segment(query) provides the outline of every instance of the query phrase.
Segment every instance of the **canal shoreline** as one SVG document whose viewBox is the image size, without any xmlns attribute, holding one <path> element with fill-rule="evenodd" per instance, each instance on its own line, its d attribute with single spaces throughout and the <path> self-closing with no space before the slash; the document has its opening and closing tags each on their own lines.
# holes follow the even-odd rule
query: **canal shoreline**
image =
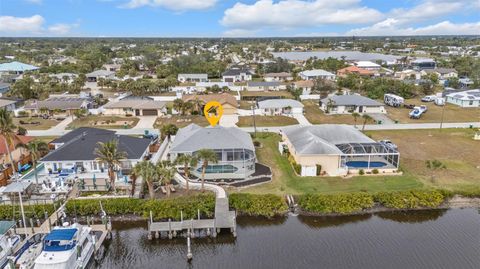
<svg viewBox="0 0 480 269">
<path fill-rule="evenodd" d="M 378 204 L 369 209 L 344 214 L 338 213 L 319 213 L 307 211 L 300 208 L 295 209 L 295 213 L 302 216 L 323 217 L 350 216 L 362 215 L 386 212 L 404 212 L 417 211 L 440 210 L 444 210 L 456 208 L 475 208 L 480 209 L 480 198 L 473 198 L 456 195 L 442 203 L 439 207 L 429 207 L 411 208 L 403 209 L 389 208 Z M 140 215 L 130 214 L 124 214 L 122 215 L 113 215 L 109 216 L 113 222 L 129 222 L 148 221 L 148 218 Z M 237 213 L 237 216 L 262 217 L 269 219 L 286 216 L 292 211 L 288 210 L 280 214 L 277 214 L 271 217 L 261 215 L 243 214 L 241 212 Z M 101 218 L 97 216 L 90 216 L 90 220 L 93 220 L 97 224 L 102 222 Z M 81 216 L 77 218 L 80 222 L 87 222 L 87 216 Z"/>
</svg>

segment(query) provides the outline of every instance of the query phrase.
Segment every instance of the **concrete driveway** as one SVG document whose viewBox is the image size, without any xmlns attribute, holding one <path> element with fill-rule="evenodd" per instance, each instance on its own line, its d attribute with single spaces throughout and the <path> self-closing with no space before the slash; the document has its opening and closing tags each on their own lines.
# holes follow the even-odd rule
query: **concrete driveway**
<svg viewBox="0 0 480 269">
<path fill-rule="evenodd" d="M 153 126 L 157 118 L 157 116 L 138 116 L 139 120 L 140 119 L 136 126 L 132 128 L 139 129 L 148 129 L 153 128 Z"/>
<path fill-rule="evenodd" d="M 236 123 L 238 122 L 238 115 L 223 115 L 220 120 L 220 126 L 227 127 L 236 127 Z"/>
</svg>

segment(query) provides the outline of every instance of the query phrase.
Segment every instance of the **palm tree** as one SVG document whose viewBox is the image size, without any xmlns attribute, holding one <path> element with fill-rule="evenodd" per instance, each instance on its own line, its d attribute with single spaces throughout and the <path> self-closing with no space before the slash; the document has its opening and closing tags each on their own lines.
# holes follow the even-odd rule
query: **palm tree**
<svg viewBox="0 0 480 269">
<path fill-rule="evenodd" d="M 172 135 L 174 135 L 178 132 L 178 128 L 176 125 L 172 124 L 167 124 L 162 126 L 160 131 L 162 138 L 168 138 L 168 141 L 170 141 Z"/>
<path fill-rule="evenodd" d="M 202 149 L 198 151 L 197 151 L 196 155 L 198 159 L 202 161 L 202 169 L 201 188 L 203 192 L 204 190 L 205 173 L 209 162 L 214 163 L 218 163 L 218 159 L 216 154 L 214 150 L 208 149 Z"/>
<path fill-rule="evenodd" d="M 116 166 L 120 165 L 120 161 L 126 158 L 126 153 L 118 149 L 118 140 L 112 140 L 107 142 L 98 142 L 99 147 L 95 148 L 95 153 L 97 156 L 96 161 L 100 161 L 106 163 L 108 167 L 108 174 L 110 181 L 111 188 L 115 191 L 115 178 L 114 171 Z"/>
<path fill-rule="evenodd" d="M 354 112 L 351 114 L 354 119 L 354 126 L 356 129 L 357 120 L 359 116 L 360 118 L 360 114 L 356 112 Z"/>
<path fill-rule="evenodd" d="M 139 176 L 142 177 L 148 188 L 149 194 L 150 199 L 154 199 L 155 197 L 154 181 L 158 180 L 157 174 L 157 170 L 155 166 L 152 162 L 144 160 L 140 162 L 135 165 L 133 171 L 135 175 L 135 176 Z"/>
<path fill-rule="evenodd" d="M 34 140 L 26 144 L 21 143 L 16 146 L 16 148 L 24 148 L 28 150 L 32 159 L 34 174 L 37 187 L 37 189 L 39 185 L 37 172 L 36 168 L 38 159 L 39 159 L 42 153 L 47 152 L 48 152 L 48 144 L 42 141 Z"/>
<path fill-rule="evenodd" d="M 181 111 L 182 109 L 182 115 L 183 115 L 187 114 L 185 113 L 192 110 L 194 106 L 192 102 L 188 101 L 186 102 L 184 102 Z"/>
<path fill-rule="evenodd" d="M 202 115 L 202 109 L 201 109 L 204 104 L 204 101 L 200 99 L 197 97 L 196 97 L 190 102 L 192 102 L 194 109 L 199 115 Z"/>
<path fill-rule="evenodd" d="M 8 155 L 9 155 L 10 163 L 12 167 L 12 174 L 15 176 L 16 171 L 12 155 L 10 149 L 11 148 L 13 143 L 13 139 L 15 135 L 15 131 L 14 131 L 16 127 L 13 122 L 13 120 L 10 112 L 3 108 L 1 109 L 0 110 L 0 134 L 3 136 Z"/>
<path fill-rule="evenodd" d="M 174 109 L 178 112 L 182 113 L 183 116 L 183 112 L 184 102 L 182 99 L 175 99 L 173 102 L 173 109 Z"/>
<path fill-rule="evenodd" d="M 157 163 L 156 167 L 157 175 L 161 183 L 162 184 L 166 186 L 167 192 L 167 196 L 170 196 L 170 187 L 171 181 L 174 176 L 176 171 L 170 161 L 161 161 Z"/>
<path fill-rule="evenodd" d="M 364 131 L 366 123 L 371 120 L 372 120 L 372 117 L 367 114 L 363 114 L 362 117 L 364 119 L 362 129 L 362 131 Z"/>
<path fill-rule="evenodd" d="M 190 168 L 195 168 L 197 165 L 198 164 L 198 160 L 195 156 L 187 154 L 183 154 L 179 156 L 178 156 L 175 161 L 175 164 L 179 165 L 183 165 L 184 169 L 185 176 L 186 180 L 186 191 L 188 194 L 189 190 L 189 184 Z"/>
</svg>

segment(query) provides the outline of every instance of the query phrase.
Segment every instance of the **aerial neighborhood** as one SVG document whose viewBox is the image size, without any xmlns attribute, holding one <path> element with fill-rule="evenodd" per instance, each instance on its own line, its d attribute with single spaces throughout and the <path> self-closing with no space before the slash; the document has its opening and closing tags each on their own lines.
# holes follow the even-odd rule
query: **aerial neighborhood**
<svg viewBox="0 0 480 269">
<path fill-rule="evenodd" d="M 2 203 L 17 208 L 19 199 L 31 210 L 38 205 L 49 207 L 30 217 L 48 222 L 43 214 L 52 215 L 63 202 L 70 214 L 73 208 L 85 217 L 85 223 L 91 224 L 90 214 L 101 212 L 104 225 L 92 225 L 90 229 L 109 230 L 107 215 L 123 212 L 148 222 L 148 238 L 184 236 L 214 236 L 224 228 L 237 236 L 236 214 L 275 216 L 290 211 L 321 215 L 358 213 L 369 210 L 435 208 L 451 197 L 470 191 L 472 196 L 480 195 L 479 157 L 480 146 L 480 44 L 478 39 L 466 37 L 453 38 L 360 38 L 338 37 L 319 40 L 306 38 L 245 40 L 225 39 L 83 39 L 80 46 L 75 39 L 0 39 L 0 195 Z M 17 229 L 32 226 L 14 214 Z M 413 203 L 393 205 L 389 197 L 403 201 L 413 199 Z M 361 196 L 372 203 L 349 206 Z M 328 207 L 323 199 L 332 199 L 339 207 Z M 261 210 L 267 203 L 277 203 L 272 209 Z M 115 201 L 123 201 L 116 212 L 112 210 Z M 431 195 L 428 205 L 417 202 Z M 47 226 L 33 225 L 31 232 Z"/>
</svg>

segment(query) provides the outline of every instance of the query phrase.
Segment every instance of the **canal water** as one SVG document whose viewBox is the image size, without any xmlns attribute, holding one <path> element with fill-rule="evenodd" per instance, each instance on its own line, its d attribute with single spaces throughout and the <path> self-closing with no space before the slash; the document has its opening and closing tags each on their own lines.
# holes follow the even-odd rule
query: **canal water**
<svg viewBox="0 0 480 269">
<path fill-rule="evenodd" d="M 314 217 L 292 216 L 268 220 L 260 218 L 242 217 L 238 219 L 238 236 L 235 240 L 227 230 L 216 238 L 195 238 L 192 245 L 193 259 L 191 263 L 186 262 L 187 247 L 185 238 L 170 240 L 164 239 L 148 241 L 147 237 L 146 222 L 115 222 L 112 241 L 106 242 L 106 252 L 102 260 L 92 263 L 90 268 L 208 268 L 245 269 L 266 268 L 445 268 L 480 268 L 480 212 L 474 209 L 451 209 L 426 211 L 381 213 L 371 215 L 336 217 Z"/>
</svg>

